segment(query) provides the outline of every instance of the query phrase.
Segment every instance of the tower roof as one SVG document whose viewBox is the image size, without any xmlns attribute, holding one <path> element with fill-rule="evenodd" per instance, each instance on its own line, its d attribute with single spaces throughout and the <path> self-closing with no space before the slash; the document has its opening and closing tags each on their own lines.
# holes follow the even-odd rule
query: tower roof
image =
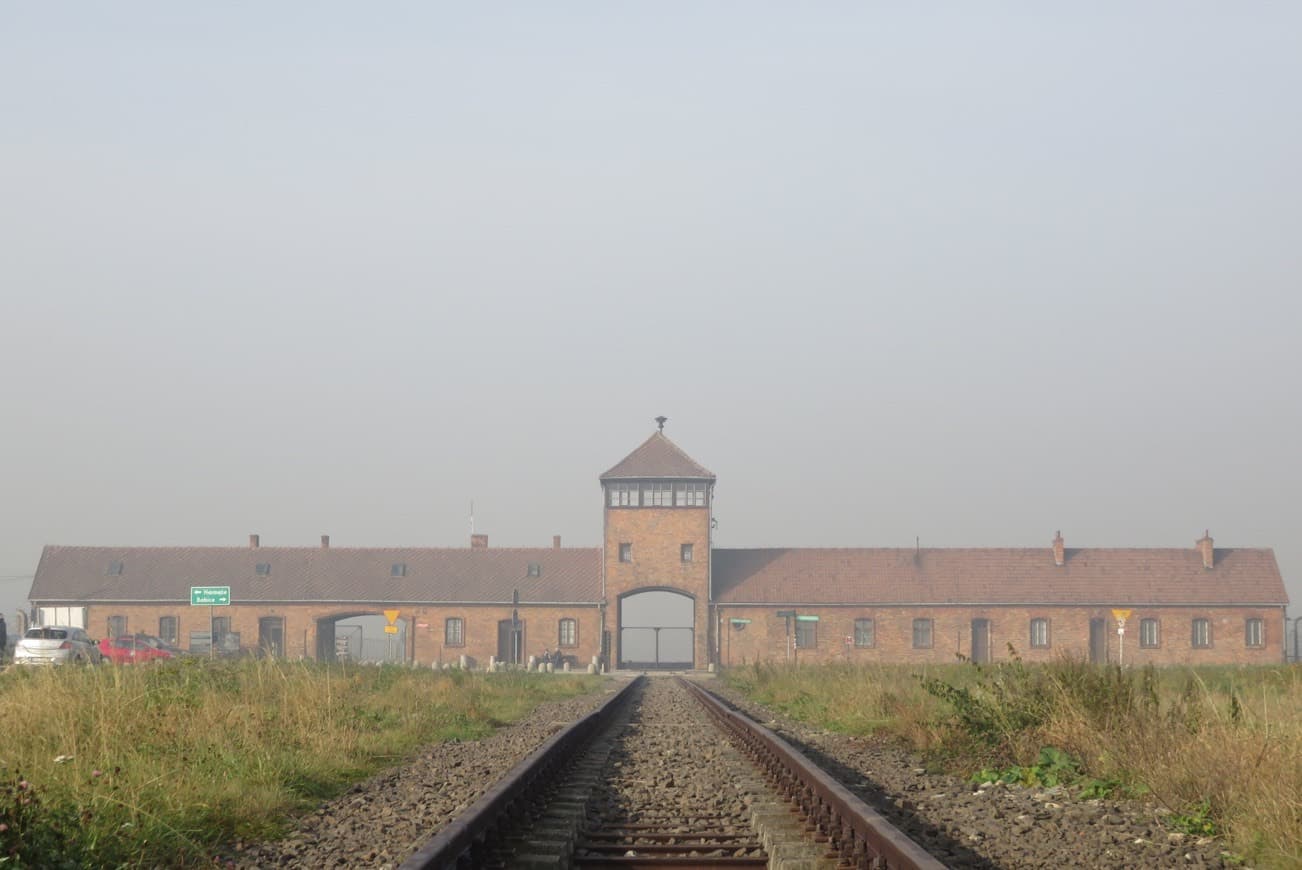
<svg viewBox="0 0 1302 870">
<path fill-rule="evenodd" d="M 657 431 L 616 465 L 600 476 L 600 480 L 637 479 L 653 479 L 657 478 L 715 480 L 715 475 L 686 454 L 661 431 Z"/>
</svg>

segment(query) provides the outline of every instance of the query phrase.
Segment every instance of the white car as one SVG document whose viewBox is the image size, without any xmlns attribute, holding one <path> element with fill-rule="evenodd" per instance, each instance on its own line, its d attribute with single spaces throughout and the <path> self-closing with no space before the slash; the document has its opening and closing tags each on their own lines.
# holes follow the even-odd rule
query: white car
<svg viewBox="0 0 1302 870">
<path fill-rule="evenodd" d="M 42 626 L 29 628 L 17 642 L 14 649 L 13 662 L 17 665 L 97 664 L 101 662 L 102 656 L 96 644 L 83 629 L 69 626 Z"/>
</svg>

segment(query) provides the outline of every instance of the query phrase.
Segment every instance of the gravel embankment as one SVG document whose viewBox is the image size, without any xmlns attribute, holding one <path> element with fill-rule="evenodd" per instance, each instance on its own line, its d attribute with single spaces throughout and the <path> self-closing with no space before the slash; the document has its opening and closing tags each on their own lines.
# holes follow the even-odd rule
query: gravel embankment
<svg viewBox="0 0 1302 870">
<path fill-rule="evenodd" d="M 1218 841 L 1173 833 L 1163 826 L 1159 810 L 1132 802 L 1074 799 L 1066 788 L 1034 789 L 999 785 L 979 788 L 955 777 L 927 774 L 916 758 L 877 739 L 851 737 L 808 727 L 753 702 L 713 681 L 707 687 L 811 757 L 858 796 L 948 865 L 957 868 L 1108 868 L 1229 867 Z"/>
<path fill-rule="evenodd" d="M 362 782 L 300 820 L 295 829 L 282 840 L 255 844 L 235 844 L 224 853 L 223 863 L 240 868 L 378 868 L 396 867 L 480 796 L 507 771 L 559 729 L 591 711 L 607 696 L 604 692 L 542 705 L 527 719 L 479 741 L 440 744 L 428 748 L 410 762 Z"/>
</svg>

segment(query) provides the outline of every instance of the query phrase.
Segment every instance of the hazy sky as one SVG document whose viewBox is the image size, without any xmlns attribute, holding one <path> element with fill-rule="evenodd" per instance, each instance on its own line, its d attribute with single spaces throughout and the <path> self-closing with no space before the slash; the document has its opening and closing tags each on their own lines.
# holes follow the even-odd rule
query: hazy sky
<svg viewBox="0 0 1302 870">
<path fill-rule="evenodd" d="M 719 545 L 1045 546 L 1061 528 L 1069 546 L 1191 547 L 1207 527 L 1219 546 L 1273 546 L 1301 614 L 1302 300 L 1302 6 L 1296 3 L 886 4 L 843 3 L 57 4 L 0 2 L 0 609 L 21 606 L 43 544 L 242 545 L 256 531 L 265 545 L 437 545 L 465 545 L 469 502 L 492 545 L 600 544 L 599 475 L 643 440 L 664 413 L 669 436 L 718 475 Z"/>
</svg>

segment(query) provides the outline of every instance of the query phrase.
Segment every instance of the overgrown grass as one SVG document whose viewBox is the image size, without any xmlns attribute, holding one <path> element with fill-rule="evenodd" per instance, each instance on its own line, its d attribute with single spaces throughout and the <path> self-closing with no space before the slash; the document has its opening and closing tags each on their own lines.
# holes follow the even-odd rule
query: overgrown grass
<svg viewBox="0 0 1302 870">
<path fill-rule="evenodd" d="M 1234 851 L 1263 866 L 1302 867 L 1302 670 L 1296 666 L 1119 669 L 1066 660 L 1046 665 L 1027 665 L 1015 658 L 998 665 L 815 667 L 751 666 L 726 672 L 727 681 L 757 700 L 800 719 L 838 731 L 885 734 L 924 754 L 930 767 L 974 777 L 1044 785 L 1069 783 L 1086 797 L 1140 795 L 1169 807 L 1172 827 L 1187 833 L 1223 835 Z"/>
<path fill-rule="evenodd" d="M 153 666 L 11 670 L 0 677 L 0 865 L 42 867 L 171 866 L 206 863 L 220 842 L 271 837 L 284 830 L 289 817 L 365 776 L 402 760 L 423 744 L 484 736 L 500 725 L 516 721 L 540 702 L 596 690 L 600 678 L 506 673 L 489 675 L 387 667 L 329 666 L 268 660 L 230 663 L 185 660 Z"/>
</svg>

